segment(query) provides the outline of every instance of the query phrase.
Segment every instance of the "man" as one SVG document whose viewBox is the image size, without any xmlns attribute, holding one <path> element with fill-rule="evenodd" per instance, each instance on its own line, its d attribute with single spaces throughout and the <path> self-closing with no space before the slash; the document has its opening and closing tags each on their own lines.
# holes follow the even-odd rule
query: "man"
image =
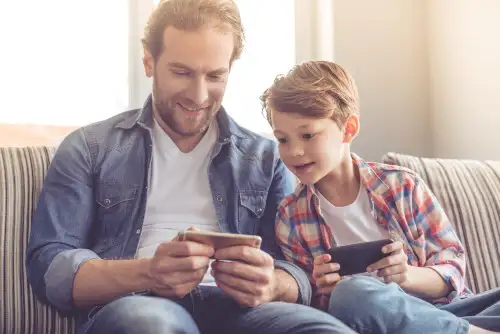
<svg viewBox="0 0 500 334">
<path fill-rule="evenodd" d="M 63 311 L 84 310 L 89 314 L 78 331 L 82 333 L 306 333 L 350 333 L 350 329 L 328 315 L 297 303 L 309 304 L 311 296 L 310 285 L 304 273 L 297 266 L 281 261 L 283 255 L 275 242 L 274 221 L 278 204 L 292 188 L 291 178 L 280 160 L 274 144 L 238 126 L 220 106 L 231 67 L 242 51 L 243 32 L 237 8 L 232 0 L 171 0 L 161 2 L 149 20 L 144 37 L 144 64 L 146 75 L 153 78 L 153 91 L 141 110 L 130 111 L 73 132 L 60 145 L 50 166 L 34 217 L 27 257 L 28 277 L 37 297 Z M 243 246 L 215 250 L 208 246 L 192 242 L 176 240 L 175 234 L 192 226 L 205 230 L 259 235 L 263 239 L 262 250 Z M 208 270 L 211 256 L 218 260 Z"/>
</svg>

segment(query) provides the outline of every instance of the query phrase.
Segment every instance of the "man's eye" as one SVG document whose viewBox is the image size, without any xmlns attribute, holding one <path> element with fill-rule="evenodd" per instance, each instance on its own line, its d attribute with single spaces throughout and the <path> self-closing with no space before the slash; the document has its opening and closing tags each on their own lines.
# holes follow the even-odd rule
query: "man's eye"
<svg viewBox="0 0 500 334">
<path fill-rule="evenodd" d="M 186 71 L 172 71 L 175 75 L 180 76 L 188 76 L 190 73 Z"/>
<path fill-rule="evenodd" d="M 304 134 L 302 135 L 303 139 L 309 140 L 311 139 L 316 135 L 314 134 Z"/>
<path fill-rule="evenodd" d="M 285 143 L 288 141 L 284 138 L 277 138 L 277 141 L 280 143 Z"/>
<path fill-rule="evenodd" d="M 220 74 L 216 74 L 218 75 L 211 75 L 207 76 L 212 80 L 217 81 L 223 80 L 224 78 L 224 76 Z"/>
</svg>

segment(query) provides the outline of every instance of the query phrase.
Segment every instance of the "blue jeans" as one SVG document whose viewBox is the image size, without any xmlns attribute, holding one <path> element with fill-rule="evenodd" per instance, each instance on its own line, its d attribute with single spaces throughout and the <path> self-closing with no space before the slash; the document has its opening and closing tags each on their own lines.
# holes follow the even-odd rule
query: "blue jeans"
<svg viewBox="0 0 500 334">
<path fill-rule="evenodd" d="M 306 306 L 296 304 L 279 302 L 271 302 L 255 308 L 248 308 L 242 307 L 216 287 L 203 286 L 196 289 L 189 295 L 179 300 L 173 300 L 152 296 L 137 296 L 123 297 L 112 302 L 103 307 L 98 311 L 79 329 L 78 333 L 95 334 L 101 333 L 114 334 L 123 334 L 198 333 L 253 333 L 257 334 L 276 333 L 354 333 L 352 330 L 326 313 Z"/>
<path fill-rule="evenodd" d="M 406 293 L 395 283 L 385 284 L 372 277 L 359 276 L 350 278 L 340 282 L 332 293 L 329 306 L 329 313 L 360 333 L 400 333 L 404 334 L 423 333 L 454 333 L 458 334 L 467 333 L 469 329 L 469 323 L 478 327 L 494 331 L 500 331 L 500 289 L 491 290 L 482 294 L 474 295 L 458 300 L 446 305 L 437 306 Z"/>
</svg>

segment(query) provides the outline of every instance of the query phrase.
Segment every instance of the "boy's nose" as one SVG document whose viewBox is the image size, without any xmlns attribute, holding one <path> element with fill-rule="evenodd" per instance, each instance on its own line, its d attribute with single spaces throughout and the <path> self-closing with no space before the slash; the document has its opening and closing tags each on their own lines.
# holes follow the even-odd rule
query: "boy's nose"
<svg viewBox="0 0 500 334">
<path fill-rule="evenodd" d="M 292 148 L 292 156 L 296 157 L 298 156 L 302 156 L 304 155 L 304 151 L 303 147 L 297 145 Z"/>
</svg>

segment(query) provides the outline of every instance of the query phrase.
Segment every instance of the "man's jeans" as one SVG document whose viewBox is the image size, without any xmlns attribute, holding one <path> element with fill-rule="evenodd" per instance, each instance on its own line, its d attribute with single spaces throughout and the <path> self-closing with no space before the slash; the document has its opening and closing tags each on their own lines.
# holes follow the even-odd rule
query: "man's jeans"
<svg viewBox="0 0 500 334">
<path fill-rule="evenodd" d="M 359 333 L 396 333 L 409 334 L 454 333 L 458 334 L 467 333 L 469 328 L 469 323 L 482 328 L 495 331 L 500 331 L 500 289 L 491 290 L 482 294 L 470 296 L 446 305 L 436 306 L 406 293 L 395 283 L 385 284 L 372 277 L 364 276 L 350 278 L 340 282 L 336 287 L 330 298 L 329 313 L 346 324 Z"/>
<path fill-rule="evenodd" d="M 95 313 L 88 322 L 79 329 L 78 333 L 96 334 L 100 333 L 117 334 L 205 333 L 271 334 L 290 333 L 355 333 L 346 326 L 326 313 L 303 305 L 279 302 L 268 303 L 255 308 L 246 308 L 242 307 L 216 287 L 203 286 L 194 290 L 191 294 L 180 300 L 171 300 L 159 297 L 149 296 L 133 296 L 121 298 L 105 306 Z"/>
</svg>

